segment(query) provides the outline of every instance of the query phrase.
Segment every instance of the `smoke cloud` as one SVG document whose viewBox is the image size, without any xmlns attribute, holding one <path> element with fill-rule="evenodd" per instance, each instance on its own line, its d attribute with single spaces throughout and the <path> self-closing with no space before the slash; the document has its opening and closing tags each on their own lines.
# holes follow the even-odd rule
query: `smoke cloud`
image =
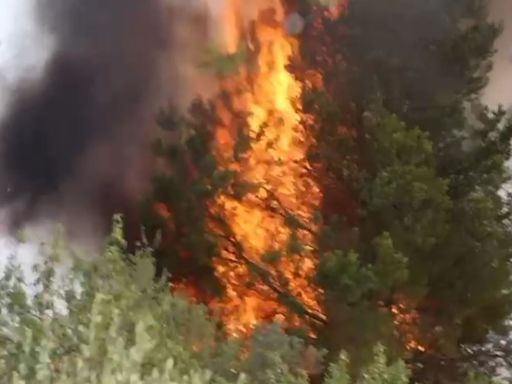
<svg viewBox="0 0 512 384">
<path fill-rule="evenodd" d="M 9 207 L 11 224 L 16 226 L 41 217 L 54 216 L 56 220 L 75 224 L 87 222 L 93 230 L 115 211 L 122 211 L 138 198 L 147 175 L 146 163 L 149 140 L 148 130 L 152 129 L 155 114 L 168 95 L 162 85 L 163 59 L 172 50 L 168 37 L 169 20 L 164 6 L 158 1 L 120 0 L 44 0 L 39 2 L 36 10 L 39 24 L 54 40 L 54 52 L 46 63 L 39 80 L 19 84 L 10 96 L 10 101 L 0 126 L 0 204 Z"/>
<path fill-rule="evenodd" d="M 216 82 L 212 74 L 199 70 L 199 65 L 210 43 L 227 50 L 236 48 L 238 23 L 245 24 L 255 18 L 259 9 L 280 3 L 273 0 L 264 0 L 251 2 L 236 0 L 86 0 L 42 0 L 37 3 L 36 12 L 39 26 L 53 39 L 53 52 L 45 64 L 39 80 L 19 83 L 10 96 L 10 101 L 0 126 L 0 209 L 7 206 L 10 226 L 16 228 L 27 222 L 50 219 L 66 224 L 80 234 L 106 231 L 112 213 L 119 212 L 130 214 L 146 191 L 151 171 L 150 141 L 155 128 L 155 117 L 160 107 L 171 104 L 183 109 L 196 95 L 209 96 L 216 90 Z"/>
</svg>

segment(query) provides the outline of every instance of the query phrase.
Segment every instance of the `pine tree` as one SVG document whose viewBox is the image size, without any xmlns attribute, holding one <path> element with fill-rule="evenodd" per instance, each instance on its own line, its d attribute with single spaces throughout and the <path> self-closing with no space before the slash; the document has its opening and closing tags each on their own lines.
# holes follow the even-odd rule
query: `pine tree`
<svg viewBox="0 0 512 384">
<path fill-rule="evenodd" d="M 347 249 L 359 249 L 359 258 L 371 263 L 376 252 L 371 247 L 375 238 L 386 234 L 408 265 L 408 281 L 392 293 L 391 306 L 405 301 L 417 318 L 413 327 L 422 349 L 417 349 L 413 361 L 424 368 L 421 374 L 435 381 L 453 375 L 470 345 L 482 343 L 491 329 L 500 331 L 511 306 L 509 264 L 511 255 L 510 198 L 502 189 L 509 180 L 506 162 L 510 156 L 511 124 L 504 110 L 491 111 L 479 104 L 478 95 L 485 84 L 494 40 L 501 29 L 486 20 L 485 3 L 478 1 L 440 1 L 426 2 L 361 0 L 350 4 L 346 13 L 336 20 L 321 14 L 306 32 L 302 47 L 306 77 L 312 72 L 323 75 L 324 86 L 312 88 L 305 99 L 306 111 L 316 116 L 318 149 L 314 155 L 324 166 L 325 216 L 336 214 L 344 218 L 344 224 L 333 237 Z M 346 296 L 345 292 L 327 281 L 325 288 Z M 303 12 L 315 12 L 305 2 Z M 340 338 L 346 337 L 340 324 Z"/>
</svg>

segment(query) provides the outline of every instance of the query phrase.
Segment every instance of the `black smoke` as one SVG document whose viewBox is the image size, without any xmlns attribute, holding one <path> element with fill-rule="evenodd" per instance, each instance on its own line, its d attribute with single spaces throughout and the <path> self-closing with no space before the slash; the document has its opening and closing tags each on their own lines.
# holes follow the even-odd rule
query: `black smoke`
<svg viewBox="0 0 512 384">
<path fill-rule="evenodd" d="M 144 181 L 147 133 L 153 124 L 153 117 L 161 103 L 161 83 L 162 57 L 168 50 L 168 17 L 159 0 L 43 0 L 38 3 L 39 22 L 55 40 L 56 49 L 46 64 L 42 78 L 35 83 L 20 85 L 13 95 L 6 115 L 0 123 L 0 205 L 13 207 L 11 217 L 13 225 L 19 225 L 43 212 L 46 216 L 50 211 L 67 220 L 67 216 L 84 214 L 108 217 L 112 212 L 127 209 L 137 197 L 133 190 Z"/>
</svg>

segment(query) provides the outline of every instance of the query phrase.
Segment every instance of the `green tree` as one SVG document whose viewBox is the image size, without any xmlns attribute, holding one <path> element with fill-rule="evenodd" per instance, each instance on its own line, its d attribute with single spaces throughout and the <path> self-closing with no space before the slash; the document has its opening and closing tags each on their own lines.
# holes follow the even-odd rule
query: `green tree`
<svg viewBox="0 0 512 384">
<path fill-rule="evenodd" d="M 510 228 L 510 198 L 502 189 L 510 181 L 506 163 L 510 156 L 511 123 L 503 110 L 491 111 L 479 104 L 478 95 L 486 83 L 495 38 L 499 35 L 500 27 L 486 20 L 486 2 L 476 0 L 458 1 L 439 0 L 426 2 L 362 0 L 350 3 L 346 13 L 335 20 L 320 13 L 303 39 L 302 52 L 306 67 L 323 75 L 325 86 L 310 89 L 304 100 L 306 111 L 314 116 L 318 148 L 312 155 L 323 167 L 321 178 L 325 186 L 324 217 L 338 215 L 342 223 L 333 237 L 342 248 L 357 250 L 361 265 L 372 264 L 375 256 L 374 238 L 387 234 L 396 250 L 408 263 L 408 281 L 396 290 L 393 295 L 406 300 L 418 314 L 418 335 L 428 349 L 428 353 L 417 353 L 413 361 L 424 368 L 420 376 L 434 381 L 454 375 L 457 369 L 453 366 L 465 361 L 467 349 L 483 342 L 490 330 L 503 331 L 504 321 L 511 309 L 510 284 L 511 233 Z M 340 325 L 339 332 L 343 345 L 352 342 Z M 303 12 L 315 12 L 315 8 L 304 2 Z M 343 292 L 327 280 L 326 289 Z M 358 317 L 356 323 L 365 324 Z"/>
<path fill-rule="evenodd" d="M 319 261 L 316 281 L 325 291 L 324 304 L 327 320 L 318 321 L 299 300 L 288 293 L 285 283 L 271 278 L 272 262 L 287 252 L 276 250 L 267 255 L 268 266 L 254 265 L 237 252 L 238 262 L 248 263 L 255 280 L 272 288 L 282 302 L 315 326 L 321 342 L 335 357 L 341 348 L 347 350 L 358 369 L 366 364 L 377 341 L 385 344 L 393 355 L 408 357 L 417 377 L 426 381 L 461 380 L 462 365 L 491 330 L 499 331 L 512 305 L 509 262 L 511 257 L 510 198 L 501 192 L 509 177 L 505 162 L 510 156 L 511 124 L 503 110 L 491 111 L 478 104 L 478 93 L 485 84 L 489 59 L 500 28 L 486 21 L 484 3 L 476 0 L 426 2 L 363 0 L 351 3 L 346 14 L 336 18 L 317 9 L 315 3 L 299 1 L 299 12 L 312 14 L 301 43 L 304 68 L 296 73 L 306 86 L 303 103 L 308 129 L 317 140 L 309 155 L 312 168 L 325 197 L 315 222 L 320 228 L 315 246 Z M 162 245 L 157 252 L 159 262 L 173 270 L 177 279 L 194 279 L 195 286 L 214 295 L 220 287 L 213 274 L 212 261 L 219 253 L 219 244 L 226 236 L 237 244 L 226 226 L 224 236 L 207 225 L 208 201 L 222 193 L 242 197 L 262 187 L 240 183 L 236 173 L 219 167 L 212 153 L 213 128 L 216 117 L 214 109 L 206 103 L 195 103 L 184 118 L 168 113 L 159 121 L 163 129 L 174 128 L 169 140 L 155 146 L 167 170 L 156 177 L 154 193 L 148 204 L 150 235 L 162 234 Z M 292 231 L 311 229 L 276 203 L 267 207 L 286 216 Z M 233 158 L 241 155 L 252 144 L 244 134 L 243 117 Z M 152 203 L 163 202 L 170 213 L 155 215 Z M 324 86 L 318 86 L 307 77 L 314 73 L 322 75 Z M 300 254 L 302 245 L 291 240 L 292 252 Z"/>
</svg>

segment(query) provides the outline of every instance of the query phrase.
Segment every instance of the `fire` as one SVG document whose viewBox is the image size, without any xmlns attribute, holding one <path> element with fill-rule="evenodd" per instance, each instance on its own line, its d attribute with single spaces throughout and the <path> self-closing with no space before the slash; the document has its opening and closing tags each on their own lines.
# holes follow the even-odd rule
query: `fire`
<svg viewBox="0 0 512 384">
<path fill-rule="evenodd" d="M 284 29 L 286 13 L 279 0 L 224 0 L 226 6 L 216 9 L 222 24 L 217 39 L 228 59 L 236 57 L 240 46 L 245 44 L 256 62 L 254 66 L 243 62 L 235 73 L 219 74 L 217 80 L 222 94 L 215 100 L 218 119 L 215 128 L 214 156 L 222 169 L 235 171 L 238 184 L 249 186 L 250 192 L 237 196 L 233 191 L 219 195 L 209 204 L 210 226 L 221 245 L 220 255 L 214 261 L 215 274 L 226 290 L 220 298 L 205 297 L 200 287 L 189 281 L 174 281 L 171 286 L 174 291 L 198 301 L 206 302 L 222 319 L 228 331 L 234 335 L 246 335 L 262 322 L 277 321 L 286 326 L 309 326 L 309 321 L 326 322 L 320 302 L 324 293 L 313 281 L 319 259 L 315 244 L 318 223 L 313 219 L 323 199 L 322 192 L 311 175 L 312 170 L 307 158 L 309 148 L 316 143 L 306 128 L 310 116 L 304 116 L 301 110 L 300 99 L 304 90 L 326 88 L 321 68 L 308 70 L 303 75 L 303 83 L 296 79 L 288 68 L 295 55 L 297 43 Z M 418 338 L 419 314 L 409 306 L 401 303 L 391 307 L 395 327 L 408 351 L 428 351 Z M 347 8 L 347 0 L 324 0 L 326 7 L 320 16 L 335 19 Z M 156 214 L 172 225 L 173 214 L 164 203 L 156 203 L 153 208 Z M 251 144 L 240 153 L 236 151 L 237 141 L 247 135 Z M 353 130 L 341 125 L 339 135 L 354 136 Z M 197 172 L 191 165 L 189 174 L 192 179 L 198 177 Z M 192 256 L 184 252 L 179 255 L 186 260 Z M 319 18 L 312 27 L 322 28 Z"/>
<path fill-rule="evenodd" d="M 419 339 L 417 326 L 419 319 L 419 315 L 416 311 L 409 308 L 404 304 L 396 304 L 391 307 L 391 312 L 394 318 L 394 323 L 404 342 L 405 347 L 408 351 L 415 352 L 413 351 L 426 352 L 427 350 L 426 346 L 422 344 Z"/>
<path fill-rule="evenodd" d="M 211 205 L 211 212 L 221 218 L 229 229 L 229 235 L 216 223 L 211 223 L 223 239 L 221 256 L 214 261 L 216 275 L 225 287 L 225 294 L 210 306 L 222 316 L 229 332 L 233 334 L 246 334 L 262 321 L 276 320 L 288 325 L 304 325 L 303 318 L 297 313 L 308 314 L 311 318 L 324 319 L 319 302 L 322 291 L 311 282 L 317 265 L 314 241 L 316 227 L 312 218 L 322 198 L 319 188 L 310 176 L 307 152 L 313 140 L 303 126 L 299 101 L 303 88 L 287 68 L 294 54 L 295 42 L 282 30 L 285 14 L 281 4 L 276 0 L 272 6 L 261 12 L 255 21 L 252 30 L 237 31 L 233 39 L 244 35 L 256 59 L 255 70 L 243 65 L 238 74 L 221 80 L 221 89 L 230 96 L 229 108 L 219 101 L 218 110 L 221 121 L 216 128 L 215 156 L 222 167 L 236 171 L 242 181 L 254 187 L 253 191 L 239 198 L 221 194 Z M 237 137 L 236 116 L 245 116 L 245 134 L 250 138 L 251 146 L 235 160 L 233 153 Z M 300 311 L 291 311 L 289 303 L 296 298 Z M 290 219 L 298 223 L 295 231 L 290 228 Z M 302 245 L 297 249 L 290 249 L 293 242 Z M 230 43 L 231 47 L 239 45 Z"/>
</svg>

